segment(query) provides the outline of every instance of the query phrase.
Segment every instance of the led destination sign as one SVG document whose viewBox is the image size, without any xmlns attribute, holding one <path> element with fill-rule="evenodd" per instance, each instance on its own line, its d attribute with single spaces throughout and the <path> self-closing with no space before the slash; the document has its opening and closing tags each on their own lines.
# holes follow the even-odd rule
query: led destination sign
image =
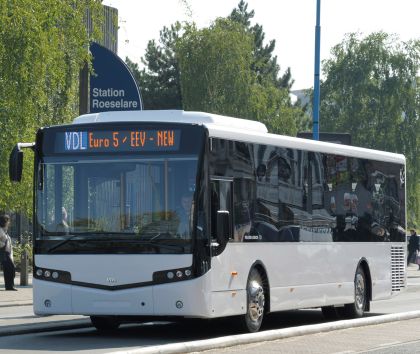
<svg viewBox="0 0 420 354">
<path fill-rule="evenodd" d="M 146 151 L 175 151 L 179 150 L 181 133 L 179 129 L 140 129 L 136 130 L 103 131 L 69 131 L 57 134 L 55 146 L 56 152 L 111 152 Z"/>
</svg>

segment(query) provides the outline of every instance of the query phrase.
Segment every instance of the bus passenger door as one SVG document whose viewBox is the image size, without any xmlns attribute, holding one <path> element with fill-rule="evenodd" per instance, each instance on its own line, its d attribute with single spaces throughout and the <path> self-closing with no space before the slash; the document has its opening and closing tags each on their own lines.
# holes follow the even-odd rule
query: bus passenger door
<svg viewBox="0 0 420 354">
<path fill-rule="evenodd" d="M 224 298 L 224 291 L 241 288 L 241 284 L 238 283 L 237 277 L 232 278 L 231 271 L 237 270 L 238 255 L 233 253 L 238 251 L 237 247 L 238 243 L 229 243 L 230 247 L 227 247 L 229 239 L 233 238 L 233 179 L 211 178 L 210 185 L 211 196 L 210 194 L 211 208 L 210 214 L 211 220 L 211 242 L 212 246 L 211 271 L 212 292 L 221 292 L 213 296 L 223 298 L 223 303 L 232 297 L 229 291 L 229 298 Z M 229 212 L 229 231 L 225 238 L 224 243 L 220 243 L 220 238 L 217 237 L 218 223 L 218 211 L 225 211 Z M 237 306 L 232 304 L 233 307 Z"/>
</svg>

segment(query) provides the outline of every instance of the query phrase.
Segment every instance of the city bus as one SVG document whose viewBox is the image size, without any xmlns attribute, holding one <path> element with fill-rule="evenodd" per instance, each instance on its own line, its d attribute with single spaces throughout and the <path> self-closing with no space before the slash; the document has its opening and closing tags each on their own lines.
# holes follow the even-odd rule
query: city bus
<svg viewBox="0 0 420 354">
<path fill-rule="evenodd" d="M 227 317 L 250 332 L 258 332 L 266 314 L 291 309 L 320 308 L 326 318 L 357 318 L 369 311 L 371 301 L 390 298 L 406 288 L 406 255 L 405 230 L 406 224 L 405 159 L 403 155 L 356 147 L 271 134 L 262 123 L 200 112 L 170 111 L 125 111 L 81 115 L 71 124 L 39 128 L 34 143 L 18 143 L 10 156 L 10 178 L 17 182 L 21 179 L 23 147 L 34 150 L 34 230 L 33 239 L 34 267 L 33 272 L 34 312 L 38 315 L 66 314 L 90 316 L 93 325 L 99 330 L 117 329 L 121 323 L 158 320 L 207 319 Z"/>
</svg>

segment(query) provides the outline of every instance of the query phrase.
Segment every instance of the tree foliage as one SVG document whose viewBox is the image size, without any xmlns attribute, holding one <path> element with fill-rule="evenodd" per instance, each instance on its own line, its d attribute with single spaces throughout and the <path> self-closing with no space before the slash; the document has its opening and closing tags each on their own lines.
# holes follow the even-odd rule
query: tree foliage
<svg viewBox="0 0 420 354">
<path fill-rule="evenodd" d="M 182 27 L 181 23 L 177 22 L 169 27 L 164 27 L 160 32 L 160 38 L 158 43 L 154 40 L 149 41 L 147 47 L 145 55 L 142 59 L 142 63 L 146 66 L 141 71 L 136 63 L 131 62 L 129 58 L 126 59 L 126 63 L 132 71 L 135 78 L 140 88 L 145 109 L 182 109 L 182 101 L 179 77 L 179 68 L 175 53 L 175 44 L 181 35 L 182 31 Z"/>
<path fill-rule="evenodd" d="M 268 44 L 265 44 L 265 33 L 262 25 L 258 24 L 251 26 L 251 21 L 255 14 L 255 10 L 248 11 L 248 5 L 244 0 L 240 0 L 236 8 L 232 10 L 229 19 L 242 25 L 251 36 L 253 40 L 253 50 L 252 48 L 253 58 L 251 64 L 251 68 L 260 83 L 264 81 L 268 81 L 278 88 L 286 88 L 290 90 L 293 83 L 290 68 L 287 68 L 286 72 L 281 76 L 279 76 L 280 71 L 280 67 L 277 62 L 277 57 L 273 55 L 275 47 L 275 40 L 270 40 Z"/>
<path fill-rule="evenodd" d="M 184 109 L 189 110 L 197 110 L 257 120 L 265 123 L 272 132 L 287 134 L 296 134 L 296 122 L 302 114 L 301 110 L 291 106 L 287 88 L 277 88 L 272 82 L 265 80 L 260 80 L 251 67 L 253 60 L 253 36 L 238 22 L 220 18 L 215 21 L 210 27 L 199 30 L 194 26 L 188 28 L 177 44 L 177 51 L 181 74 L 181 84 Z"/>
<path fill-rule="evenodd" d="M 205 67 L 207 75 L 217 73 L 212 79 L 213 88 L 208 88 L 207 92 L 212 98 L 200 96 L 199 104 L 185 103 L 183 94 L 185 90 L 197 97 L 207 91 L 198 84 L 190 89 L 185 86 L 181 91 L 180 69 L 179 58 L 183 56 L 178 51 L 178 40 L 185 45 L 188 39 L 190 45 L 194 46 L 193 41 L 198 39 L 199 33 L 193 25 L 183 25 L 178 22 L 169 27 L 164 27 L 160 34 L 159 42 L 152 40 L 148 43 L 145 55 L 142 59 L 145 68 L 140 70 L 137 64 L 133 63 L 127 57 L 126 62 L 131 69 L 140 87 L 145 109 L 189 109 L 193 106 L 198 110 L 207 111 L 211 110 L 226 114 L 264 120 L 273 131 L 293 134 L 296 130 L 296 121 L 299 126 L 304 119 L 303 110 L 292 106 L 288 94 L 293 83 L 289 69 L 280 77 L 280 68 L 277 62 L 277 57 L 273 56 L 275 41 L 271 40 L 268 44 L 264 44 L 265 36 L 262 26 L 258 24 L 251 26 L 251 20 L 254 16 L 254 11 L 248 11 L 248 4 L 241 0 L 224 23 L 226 37 L 220 29 L 217 34 L 220 40 L 226 40 L 230 43 L 235 43 L 237 49 L 242 50 L 243 58 L 231 58 L 232 62 L 238 60 L 241 70 L 237 67 L 232 71 L 220 68 L 216 70 L 218 50 L 223 61 L 222 66 L 227 64 L 226 59 L 230 52 L 230 47 L 222 43 L 216 43 L 209 38 L 206 49 L 210 50 L 215 61 L 207 64 L 214 66 L 206 68 L 205 54 L 198 44 L 196 49 L 203 53 L 203 62 L 193 61 L 189 61 L 192 56 L 184 57 L 184 74 L 194 72 L 201 73 Z M 209 36 L 222 26 L 222 19 L 220 19 L 217 26 L 211 26 L 208 31 L 204 28 L 202 34 Z M 234 86 L 239 97 L 235 98 L 223 91 L 231 91 Z M 244 97 L 254 102 L 254 109 L 249 108 L 250 103 L 244 101 Z M 236 39 L 247 36 L 244 43 L 237 43 Z M 241 83 L 248 86 L 239 89 Z M 261 112 L 256 107 L 265 107 Z M 233 30 L 233 23 L 238 27 Z M 285 114 L 284 120 L 279 117 Z M 220 81 L 216 84 L 215 77 Z M 222 90 L 222 84 L 227 86 Z M 236 102 L 242 102 L 235 107 Z M 230 34 L 234 38 L 227 38 Z M 223 71 L 225 76 L 219 75 Z M 199 87 L 198 92 L 193 91 Z M 192 68 L 187 66 L 199 66 Z"/>
<path fill-rule="evenodd" d="M 350 34 L 339 44 L 332 49 L 332 58 L 324 62 L 323 69 L 326 79 L 321 86 L 321 106 L 320 115 L 321 129 L 325 131 L 350 132 L 355 145 L 405 154 L 407 158 L 407 180 L 408 218 L 410 224 L 418 223 L 420 214 L 420 151 L 419 145 L 420 127 L 420 88 L 418 75 L 420 67 L 420 41 L 401 42 L 397 37 L 380 32 L 371 34 L 364 38 L 359 34 Z"/>
<path fill-rule="evenodd" d="M 22 184 L 11 186 L 8 177 L 8 157 L 13 145 L 20 141 L 34 141 L 36 129 L 42 126 L 67 122 L 77 113 L 79 68 L 89 59 L 87 48 L 89 40 L 85 25 L 85 15 L 88 7 L 97 19 L 100 15 L 100 3 L 94 0 L 78 1 L 54 0 L 12 0 L 0 2 L 0 165 L 0 178 L 3 189 L 0 198 L 0 209 L 27 211 L 30 214 L 32 203 L 32 153 L 25 154 L 25 169 Z"/>
<path fill-rule="evenodd" d="M 250 83 L 252 78 L 249 69 L 251 61 L 252 45 L 251 39 L 241 26 L 230 21 L 219 19 L 211 27 L 198 30 L 195 26 L 191 26 L 180 40 L 177 47 L 178 59 L 182 73 L 181 81 L 184 109 L 189 110 L 199 110 L 235 116 L 244 116 L 248 100 L 250 96 Z"/>
</svg>

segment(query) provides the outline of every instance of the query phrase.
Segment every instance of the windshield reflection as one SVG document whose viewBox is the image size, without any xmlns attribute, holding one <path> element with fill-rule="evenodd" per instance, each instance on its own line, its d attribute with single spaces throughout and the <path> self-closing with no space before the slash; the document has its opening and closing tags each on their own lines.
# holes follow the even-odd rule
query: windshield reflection
<svg viewBox="0 0 420 354">
<path fill-rule="evenodd" d="M 38 226 L 37 241 L 56 241 L 47 247 L 45 251 L 85 250 L 89 243 L 101 241 L 101 248 L 114 247 L 114 241 L 140 246 L 147 245 L 154 249 L 160 245 L 173 245 L 177 251 L 182 250 L 177 244 L 187 244 L 191 241 L 194 210 L 193 200 L 197 170 L 197 158 L 189 156 L 151 159 L 86 161 L 59 163 L 45 161 L 40 167 L 41 189 L 37 191 L 37 218 Z M 123 245 L 124 250 L 129 246 Z"/>
</svg>

